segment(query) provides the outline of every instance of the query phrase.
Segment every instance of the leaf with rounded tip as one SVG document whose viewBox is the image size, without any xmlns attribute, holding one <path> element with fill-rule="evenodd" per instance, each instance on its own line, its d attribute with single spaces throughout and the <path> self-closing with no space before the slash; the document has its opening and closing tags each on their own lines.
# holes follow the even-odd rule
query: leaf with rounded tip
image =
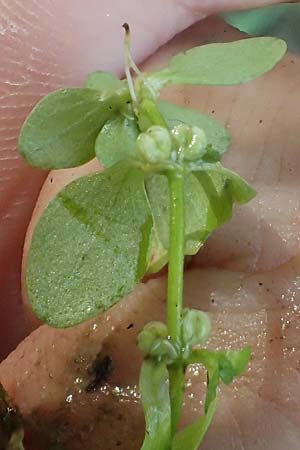
<svg viewBox="0 0 300 450">
<path fill-rule="evenodd" d="M 135 120 L 131 120 L 120 114 L 115 118 L 105 124 L 102 128 L 96 140 L 95 148 L 96 156 L 105 167 L 109 167 L 122 160 L 135 158 L 135 145 L 139 132 L 138 127 Z"/>
<path fill-rule="evenodd" d="M 255 196 L 255 192 L 246 181 L 233 172 L 216 163 L 217 164 L 202 164 L 200 169 L 187 174 L 185 180 L 185 234 L 186 243 L 185 250 L 185 255 L 195 255 L 211 233 L 232 217 L 234 203 L 245 203 L 249 201 Z M 149 264 L 147 272 L 155 272 L 161 269 L 168 260 L 169 236 L 169 189 L 166 176 L 160 175 L 154 175 L 146 181 L 146 189 L 152 211 L 154 224 L 152 237 L 153 241 L 150 254 Z"/>
<path fill-rule="evenodd" d="M 152 223 L 152 217 L 145 191 L 143 171 L 121 163 L 105 171 L 80 178 L 64 188 L 49 205 L 36 228 L 29 254 L 26 282 L 29 300 L 37 316 L 42 320 L 55 327 L 68 327 L 88 319 L 108 309 L 125 295 L 131 292 L 146 270 Z"/>
<path fill-rule="evenodd" d="M 38 103 L 24 123 L 19 138 L 19 151 L 28 163 L 33 166 L 48 169 L 55 169 L 73 167 L 80 165 L 92 159 L 95 155 L 94 147 L 96 138 L 105 122 L 116 114 L 119 104 L 119 100 L 115 95 L 102 99 L 99 91 L 87 88 L 72 88 L 59 90 L 48 95 Z"/>
<path fill-rule="evenodd" d="M 169 235 L 169 190 L 168 181 L 166 176 L 157 174 L 146 179 L 146 189 L 148 197 L 152 210 L 154 226 L 153 231 L 153 243 L 150 254 L 148 273 L 157 272 L 168 262 Z M 208 199 L 203 196 L 202 189 L 196 177 L 191 174 L 187 174 L 185 181 L 185 230 L 186 238 L 185 255 L 195 255 L 208 236 L 206 228 L 206 214 L 209 203 Z"/>
<path fill-rule="evenodd" d="M 243 32 L 247 33 L 254 36 L 272 36 L 279 37 L 285 40 L 290 51 L 300 52 L 300 3 L 287 3 L 285 4 L 272 5 L 266 7 L 243 11 L 232 12 L 224 14 L 223 16 L 227 23 Z"/>
<path fill-rule="evenodd" d="M 145 438 L 141 450 L 165 450 L 169 448 L 171 437 L 171 412 L 169 390 L 168 370 L 164 362 L 159 363 L 150 359 L 148 359 L 143 362 L 141 369 L 139 386 L 140 385 L 141 398 L 145 415 L 146 429 Z"/>
<path fill-rule="evenodd" d="M 88 76 L 85 82 L 85 87 L 87 88 L 94 89 L 98 90 L 102 92 L 112 92 L 124 86 L 124 83 L 120 80 L 113 74 L 109 72 L 101 71 L 97 71 L 88 75 Z"/>
<path fill-rule="evenodd" d="M 214 164 L 205 163 L 199 166 L 198 169 L 194 166 L 193 173 L 197 178 L 210 201 L 215 219 L 218 223 L 218 227 L 232 216 L 232 207 L 234 202 L 242 204 L 249 202 L 256 195 L 256 191 L 241 177 L 236 173 L 223 166 L 218 162 Z"/>
<path fill-rule="evenodd" d="M 162 88 L 167 83 L 180 84 L 205 85 L 231 85 L 243 83 L 254 79 L 260 76 L 274 67 L 286 52 L 286 43 L 282 40 L 271 37 L 265 37 L 261 38 L 252 38 L 229 43 L 214 43 L 193 48 L 183 53 L 177 55 L 171 59 L 167 68 L 160 71 L 149 74 L 148 80 L 156 85 L 160 84 Z"/>
<path fill-rule="evenodd" d="M 206 414 L 202 416 L 191 424 L 182 430 L 177 433 L 174 437 L 172 445 L 171 450 L 198 450 L 199 446 L 203 440 L 204 437 L 212 421 L 216 409 L 217 403 L 216 398 L 211 401 L 207 410 Z"/>
</svg>

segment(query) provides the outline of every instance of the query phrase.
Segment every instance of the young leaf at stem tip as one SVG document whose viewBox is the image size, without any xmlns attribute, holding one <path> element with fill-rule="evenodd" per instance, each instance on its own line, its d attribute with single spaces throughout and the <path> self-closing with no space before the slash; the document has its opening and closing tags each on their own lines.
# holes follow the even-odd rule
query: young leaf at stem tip
<svg viewBox="0 0 300 450">
<path fill-rule="evenodd" d="M 19 151 L 29 164 L 33 166 L 48 169 L 55 169 L 73 167 L 83 164 L 95 156 L 95 140 L 100 130 L 106 121 L 114 116 L 123 100 L 116 94 L 103 99 L 99 91 L 87 88 L 71 88 L 59 90 L 48 95 L 38 103 L 24 123 L 19 138 Z"/>
<path fill-rule="evenodd" d="M 26 280 L 29 300 L 38 317 L 53 327 L 68 327 L 93 317 L 109 308 L 124 296 L 132 291 L 146 269 L 152 224 L 152 217 L 144 187 L 144 175 L 141 170 L 131 167 L 123 162 L 103 172 L 80 178 L 66 187 L 49 205 L 36 228 L 29 254 Z"/>
<path fill-rule="evenodd" d="M 150 82 L 161 87 L 169 83 L 178 84 L 207 85 L 231 85 L 243 83 L 254 79 L 273 68 L 277 62 L 281 59 L 286 51 L 286 43 L 282 40 L 271 37 L 266 37 L 262 38 L 252 38 L 229 43 L 218 43 L 205 45 L 193 48 L 183 53 L 177 55 L 170 60 L 168 67 L 160 71 L 149 74 L 148 78 Z"/>
<path fill-rule="evenodd" d="M 220 377 L 225 384 L 228 384 L 232 382 L 234 378 L 240 376 L 246 369 L 251 357 L 251 348 L 248 346 L 238 351 L 213 351 L 205 349 L 193 349 L 187 360 L 188 364 L 200 363 L 206 367 L 210 374 L 210 381 L 213 377 L 213 373 L 218 372 L 218 381 Z M 209 389 L 213 389 L 211 385 Z"/>
</svg>

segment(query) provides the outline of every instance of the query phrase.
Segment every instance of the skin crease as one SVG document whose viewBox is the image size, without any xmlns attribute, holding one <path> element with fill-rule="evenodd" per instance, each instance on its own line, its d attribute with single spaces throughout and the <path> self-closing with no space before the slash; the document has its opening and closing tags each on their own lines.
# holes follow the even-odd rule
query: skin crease
<svg viewBox="0 0 300 450">
<path fill-rule="evenodd" d="M 19 130 L 26 116 L 41 97 L 62 86 L 80 85 L 87 73 L 95 69 L 110 70 L 121 75 L 123 65 L 121 24 L 126 20 L 130 23 L 133 31 L 138 38 L 133 40 L 132 49 L 133 54 L 138 64 L 174 35 L 207 15 L 225 10 L 261 6 L 279 1 L 249 0 L 164 0 L 164 14 L 160 14 L 161 8 L 161 0 L 153 0 L 150 8 L 147 1 L 147 23 L 145 23 L 145 1 L 129 0 L 107 1 L 91 0 L 87 2 L 82 0 L 43 0 L 39 2 L 35 0 L 26 0 L 26 7 L 19 0 L 0 0 L 0 115 L 1 119 L 0 138 L 0 299 L 1 334 L 0 359 L 6 356 L 31 329 L 31 325 L 25 319 L 22 306 L 20 280 L 22 249 L 26 229 L 38 194 L 46 175 L 44 172 L 30 168 L 21 160 L 16 151 Z M 114 36 L 109 41 L 106 36 Z"/>
</svg>

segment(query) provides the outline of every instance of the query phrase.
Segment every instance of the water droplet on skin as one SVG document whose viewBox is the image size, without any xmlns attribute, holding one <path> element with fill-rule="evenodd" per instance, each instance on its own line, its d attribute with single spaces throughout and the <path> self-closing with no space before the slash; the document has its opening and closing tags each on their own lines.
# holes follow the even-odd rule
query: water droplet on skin
<svg viewBox="0 0 300 450">
<path fill-rule="evenodd" d="M 73 400 L 73 395 L 71 394 L 66 397 L 66 401 L 67 403 L 71 403 Z"/>
</svg>

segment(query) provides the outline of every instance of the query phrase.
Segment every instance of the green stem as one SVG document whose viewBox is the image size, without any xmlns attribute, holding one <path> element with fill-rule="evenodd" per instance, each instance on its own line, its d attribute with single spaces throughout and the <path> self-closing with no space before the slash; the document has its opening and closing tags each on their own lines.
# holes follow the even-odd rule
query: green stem
<svg viewBox="0 0 300 450">
<path fill-rule="evenodd" d="M 126 22 L 125 24 L 124 22 L 123 27 L 125 29 L 124 50 L 124 57 L 125 73 L 128 85 L 129 90 L 133 104 L 137 103 L 137 99 L 134 87 L 134 85 L 130 71 L 131 64 L 130 63 L 130 31 L 129 26 Z"/>
<path fill-rule="evenodd" d="M 167 123 L 158 109 L 156 103 L 152 100 L 148 99 L 144 99 L 140 102 L 137 113 L 140 131 L 147 131 L 148 128 L 153 125 L 158 125 L 168 129 Z"/>
<path fill-rule="evenodd" d="M 184 175 L 183 171 L 175 171 L 168 174 L 170 197 L 170 231 L 169 254 L 168 277 L 167 314 L 168 333 L 174 344 L 181 349 L 181 321 L 182 315 L 183 293 L 184 252 L 185 241 L 184 240 L 185 217 L 184 198 Z M 169 368 L 170 380 L 170 392 L 172 423 L 172 432 L 174 436 L 180 417 L 184 391 L 184 371 L 182 365 L 180 364 Z"/>
</svg>

